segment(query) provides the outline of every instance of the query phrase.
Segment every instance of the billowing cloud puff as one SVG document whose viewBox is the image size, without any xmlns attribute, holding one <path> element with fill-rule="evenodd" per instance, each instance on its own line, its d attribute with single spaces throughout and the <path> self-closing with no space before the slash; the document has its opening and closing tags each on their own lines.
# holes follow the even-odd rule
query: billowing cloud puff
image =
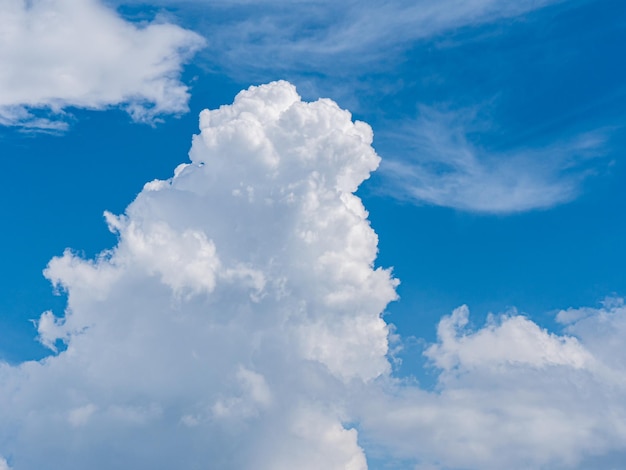
<svg viewBox="0 0 626 470">
<path fill-rule="evenodd" d="M 489 317 L 483 328 L 470 329 L 468 307 L 460 307 L 440 321 L 437 340 L 424 353 L 439 376 L 434 391 L 394 377 L 387 359 L 390 328 L 380 316 L 395 297 L 396 281 L 389 270 L 376 267 L 377 237 L 367 221 L 368 214 L 354 191 L 378 164 L 370 128 L 327 99 L 304 103 L 289 83 L 277 82 L 240 92 L 232 105 L 202 112 L 187 163 L 179 165 L 171 179 L 150 181 L 122 215 L 106 214 L 107 224 L 119 236 L 117 245 L 89 261 L 69 250 L 49 263 L 44 275 L 69 297 L 65 313 L 44 312 L 37 323 L 39 339 L 55 353 L 42 361 L 0 366 L 0 470 L 145 468 L 286 469 L 367 469 L 366 454 L 386 468 L 512 470 L 584 468 L 610 469 L 626 458 L 626 379 L 622 338 L 626 328 L 624 301 L 609 298 L 600 309 L 567 309 L 556 315 L 565 331 L 552 334 L 516 311 Z"/>
<path fill-rule="evenodd" d="M 179 166 L 171 180 L 149 182 L 122 216 L 105 215 L 110 228 L 120 237 L 116 247 L 89 261 L 68 251 L 51 261 L 44 274 L 69 296 L 64 316 L 44 313 L 37 324 L 41 342 L 60 353 L 40 362 L 27 362 L 18 367 L 0 366 L 0 452 L 15 469 L 56 468 L 162 468 L 281 469 L 366 469 L 365 455 L 357 442 L 357 431 L 342 424 L 349 419 L 344 408 L 349 383 L 366 383 L 387 372 L 388 326 L 380 317 L 387 304 L 396 297 L 394 280 L 388 270 L 374 267 L 378 238 L 368 223 L 366 210 L 354 192 L 380 161 L 371 146 L 372 130 L 328 99 L 305 104 L 289 83 L 278 82 L 240 92 L 233 105 L 201 113 L 200 134 L 194 137 L 189 163 Z"/>
<path fill-rule="evenodd" d="M 492 315 L 486 327 L 471 335 L 464 334 L 464 328 L 468 325 L 469 310 L 465 305 L 455 310 L 451 316 L 445 317 L 439 322 L 438 333 L 439 342 L 428 349 L 425 354 L 441 369 L 448 372 L 460 369 L 470 370 L 475 368 L 498 367 L 508 364 L 513 365 L 525 365 L 541 368 L 554 365 L 570 366 L 577 369 L 585 367 L 591 362 L 591 355 L 587 353 L 574 337 L 562 337 L 542 331 L 535 323 L 522 316 L 504 316 L 499 323 Z"/>
<path fill-rule="evenodd" d="M 163 21 L 157 21 L 147 24 L 131 24 L 96 0 L 3 0 L 0 4 L 0 115 L 0 125 L 15 125 L 27 127 L 60 129 L 66 125 L 58 119 L 68 107 L 99 109 L 121 104 L 136 121 L 151 121 L 163 113 L 179 113 L 187 111 L 188 91 L 178 78 L 182 63 L 194 52 L 204 44 L 204 40 L 196 34 Z"/>
<path fill-rule="evenodd" d="M 616 340 L 623 334 L 626 315 L 622 300 L 611 300 L 601 309 L 571 309 L 558 314 L 561 320 L 573 321 L 562 336 L 551 333 L 514 311 L 500 316 L 490 316 L 485 326 L 476 330 L 469 329 L 468 310 L 464 305 L 441 320 L 438 329 L 438 341 L 425 350 L 425 354 L 440 371 L 438 383 L 434 391 L 424 391 L 413 385 L 392 384 L 383 389 L 367 388 L 362 403 L 362 433 L 367 440 L 385 448 L 385 452 L 421 464 L 416 468 L 465 469 L 606 469 L 618 468 L 626 455 L 626 376 L 623 365 L 624 347 Z"/>
</svg>

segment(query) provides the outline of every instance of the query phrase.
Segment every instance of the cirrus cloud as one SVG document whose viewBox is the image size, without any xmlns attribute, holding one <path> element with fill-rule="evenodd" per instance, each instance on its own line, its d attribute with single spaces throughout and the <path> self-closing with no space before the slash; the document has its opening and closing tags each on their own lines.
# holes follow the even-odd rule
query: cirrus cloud
<svg viewBox="0 0 626 470">
<path fill-rule="evenodd" d="M 581 192 L 584 181 L 595 172 L 589 163 L 604 156 L 608 140 L 605 130 L 598 129 L 538 147 L 513 148 L 502 151 L 490 151 L 473 142 L 468 136 L 481 125 L 474 110 L 444 111 L 433 107 L 421 106 L 419 118 L 414 122 L 402 126 L 400 131 L 387 133 L 387 138 L 405 149 L 405 156 L 388 159 L 380 169 L 388 183 L 383 191 L 397 198 L 419 204 L 429 204 L 473 212 L 491 214 L 503 214 L 550 208 L 574 200 Z"/>
</svg>

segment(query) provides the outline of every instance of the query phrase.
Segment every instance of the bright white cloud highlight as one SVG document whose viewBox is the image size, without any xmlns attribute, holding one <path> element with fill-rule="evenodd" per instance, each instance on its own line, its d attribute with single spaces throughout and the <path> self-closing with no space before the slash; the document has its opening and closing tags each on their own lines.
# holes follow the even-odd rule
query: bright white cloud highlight
<svg viewBox="0 0 626 470">
<path fill-rule="evenodd" d="M 464 330 L 468 323 L 469 310 L 465 305 L 455 310 L 452 315 L 441 320 L 437 330 L 439 343 L 432 346 L 426 351 L 426 355 L 441 369 L 448 372 L 460 368 L 469 370 L 486 366 L 497 367 L 512 365 L 526 365 L 539 368 L 558 365 L 568 366 L 578 369 L 592 364 L 591 355 L 582 348 L 576 339 L 571 337 L 562 337 L 542 331 L 535 323 L 522 316 L 505 316 L 498 320 L 491 315 L 487 325 L 477 333 L 467 334 Z"/>
<path fill-rule="evenodd" d="M 147 24 L 135 24 L 125 21 L 114 11 L 103 5 L 97 0 L 4 0 L 0 5 L 0 124 L 43 129 L 63 129 L 66 125 L 63 121 L 64 112 L 71 108 L 104 109 L 111 106 L 123 106 L 135 121 L 151 121 L 163 114 L 186 112 L 189 95 L 186 87 L 179 80 L 182 64 L 205 43 L 199 35 L 163 21 L 157 21 Z"/>
<path fill-rule="evenodd" d="M 39 338 L 45 346 L 64 350 L 39 362 L 0 366 L 0 452 L 15 470 L 113 468 L 323 469 L 366 470 L 366 451 L 407 468 L 499 470 L 589 468 L 610 469 L 626 454 L 626 374 L 624 369 L 626 313 L 622 299 L 608 299 L 600 309 L 570 309 L 557 314 L 566 333 L 551 333 L 514 311 L 490 318 L 482 328 L 470 328 L 468 307 L 461 307 L 440 321 L 437 341 L 424 352 L 440 376 L 434 392 L 393 378 L 388 360 L 390 328 L 381 317 L 397 286 L 389 270 L 376 267 L 377 237 L 367 221 L 368 213 L 354 192 L 380 161 L 372 147 L 372 130 L 328 99 L 304 103 L 289 83 L 277 82 L 240 92 L 232 105 L 201 112 L 200 133 L 193 138 L 189 162 L 178 167 L 170 180 L 149 182 L 121 216 L 105 215 L 109 226 L 119 236 L 117 245 L 89 261 L 69 251 L 51 261 L 44 274 L 69 296 L 65 314 L 43 313 L 38 323 Z"/>
</svg>

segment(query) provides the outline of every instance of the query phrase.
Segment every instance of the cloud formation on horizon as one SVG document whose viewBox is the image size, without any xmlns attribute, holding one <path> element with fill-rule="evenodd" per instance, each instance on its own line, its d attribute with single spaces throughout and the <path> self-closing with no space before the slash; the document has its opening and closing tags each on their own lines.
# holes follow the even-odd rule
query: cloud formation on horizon
<svg viewBox="0 0 626 470">
<path fill-rule="evenodd" d="M 396 299 L 397 282 L 390 270 L 376 266 L 378 237 L 369 224 L 367 211 L 354 192 L 378 165 L 371 128 L 328 99 L 304 103 L 290 83 L 276 82 L 240 92 L 233 104 L 200 113 L 200 134 L 194 136 L 188 162 L 177 167 L 172 179 L 150 181 L 122 215 L 105 214 L 108 225 L 118 236 L 118 245 L 86 260 L 69 250 L 50 261 L 44 275 L 68 296 L 65 314 L 43 313 L 38 322 L 39 340 L 56 353 L 41 361 L 0 367 L 0 469 L 169 468 L 268 469 L 366 469 L 371 454 L 389 462 L 400 458 L 419 469 L 583 468 L 589 457 L 626 451 L 626 373 L 621 338 L 626 332 L 626 310 L 622 299 L 611 299 L 598 309 L 566 309 L 556 317 L 565 326 L 562 334 L 548 332 L 515 311 L 491 317 L 482 328 L 470 328 L 468 307 L 461 307 L 439 322 L 437 341 L 424 354 L 441 375 L 434 391 L 394 378 L 389 360 L 390 327 L 382 316 L 388 303 Z"/>
</svg>

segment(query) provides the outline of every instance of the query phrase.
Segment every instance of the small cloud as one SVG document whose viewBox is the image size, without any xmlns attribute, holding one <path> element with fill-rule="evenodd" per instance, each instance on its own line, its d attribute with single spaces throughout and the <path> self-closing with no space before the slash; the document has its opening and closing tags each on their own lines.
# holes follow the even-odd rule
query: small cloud
<svg viewBox="0 0 626 470">
<path fill-rule="evenodd" d="M 189 97 L 187 87 L 179 81 L 182 64 L 204 45 L 204 39 L 195 33 L 165 22 L 155 21 L 151 23 L 135 24 L 128 22 L 98 0 L 73 1 L 65 0 L 27 2 L 7 1 L 0 3 L 0 68 L 4 71 L 0 76 L 0 125 L 20 127 L 30 131 L 57 132 L 67 129 L 67 117 L 63 112 L 71 107 L 100 110 L 115 106 L 123 106 L 135 121 L 152 123 L 164 114 L 179 114 L 186 111 Z"/>
<path fill-rule="evenodd" d="M 181 416 L 180 422 L 184 425 L 188 427 L 194 427 L 199 426 L 200 422 L 199 417 L 188 414 Z"/>
<path fill-rule="evenodd" d="M 592 356 L 581 346 L 576 338 L 552 334 L 540 328 L 532 321 L 521 315 L 503 315 L 498 318 L 490 317 L 487 325 L 475 333 L 467 329 L 469 310 L 465 305 L 454 310 L 452 315 L 444 317 L 439 323 L 437 332 L 438 342 L 427 349 L 424 354 L 438 367 L 447 372 L 454 372 L 483 368 L 508 366 L 513 367 L 517 365 L 541 368 L 558 365 L 571 367 L 577 369 L 593 366 Z"/>
</svg>

